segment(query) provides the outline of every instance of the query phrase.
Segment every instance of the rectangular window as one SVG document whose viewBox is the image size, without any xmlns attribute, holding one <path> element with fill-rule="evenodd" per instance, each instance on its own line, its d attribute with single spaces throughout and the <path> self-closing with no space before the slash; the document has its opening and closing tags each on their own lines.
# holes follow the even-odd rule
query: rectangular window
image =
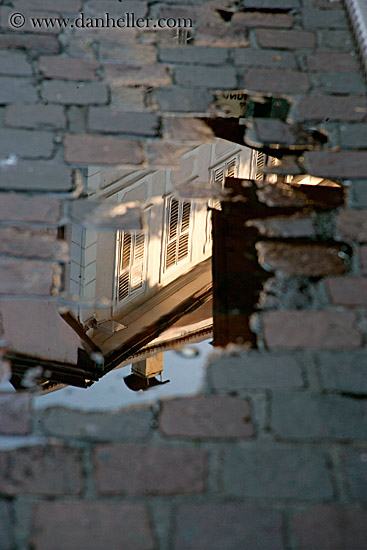
<svg viewBox="0 0 367 550">
<path fill-rule="evenodd" d="M 189 256 L 189 247 L 191 211 L 191 202 L 181 200 L 171 197 L 168 203 L 168 207 L 166 233 L 166 243 L 165 260 L 164 265 L 166 270 L 175 265 Z"/>
<path fill-rule="evenodd" d="M 144 285 L 145 267 L 145 263 L 146 235 L 141 232 L 132 233 L 120 232 L 118 234 L 117 263 L 117 274 L 118 280 L 117 297 L 117 301 L 120 302 L 138 291 L 143 289 Z"/>
</svg>

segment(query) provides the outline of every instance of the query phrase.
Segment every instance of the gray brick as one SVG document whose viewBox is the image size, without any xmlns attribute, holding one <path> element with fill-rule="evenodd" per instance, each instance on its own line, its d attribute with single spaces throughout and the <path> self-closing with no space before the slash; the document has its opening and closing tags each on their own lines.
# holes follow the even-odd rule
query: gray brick
<svg viewBox="0 0 367 550">
<path fill-rule="evenodd" d="M 316 36 L 313 32 L 300 30 L 286 30 L 264 29 L 255 31 L 256 40 L 261 47 L 267 48 L 288 49 L 292 50 L 305 49 L 313 49 L 316 44 Z"/>
<path fill-rule="evenodd" d="M 367 438 L 367 426 L 364 420 L 367 414 L 367 405 L 364 401 L 333 395 L 324 395 L 313 393 L 298 393 L 274 392 L 272 399 L 272 413 L 271 426 L 279 437 L 286 439 L 337 439 L 342 440 Z"/>
<path fill-rule="evenodd" d="M 39 99 L 38 98 L 36 90 L 31 79 L 24 78 L 0 77 L 0 104 L 20 102 L 26 101 L 30 103 L 35 102 Z"/>
<path fill-rule="evenodd" d="M 18 104 L 8 106 L 5 113 L 5 124 L 9 126 L 25 128 L 36 128 L 45 126 L 60 129 L 65 128 L 66 122 L 63 106 L 53 105 L 26 105 Z"/>
<path fill-rule="evenodd" d="M 115 165 L 122 164 L 133 167 L 142 165 L 144 158 L 142 147 L 137 140 L 129 139 L 122 139 L 115 137 L 92 134 L 69 134 L 65 135 L 64 143 L 65 149 L 64 156 L 66 163 L 85 164 L 96 164 L 100 165 L 105 164 Z"/>
<path fill-rule="evenodd" d="M 340 134 L 341 144 L 343 148 L 363 149 L 367 148 L 367 123 L 361 124 L 344 124 L 340 126 Z"/>
<path fill-rule="evenodd" d="M 279 68 L 295 69 L 297 66 L 294 54 L 290 52 L 280 52 L 276 50 L 253 50 L 245 48 L 241 48 L 233 51 L 235 65 L 244 66 L 253 66 L 274 68 L 281 67 Z"/>
<path fill-rule="evenodd" d="M 56 234 L 43 233 L 44 229 L 37 228 L 9 227 L 0 227 L 0 254 L 4 254 L 15 257 L 32 258 L 53 260 L 57 259 L 66 261 L 68 258 L 68 246 L 66 242 L 57 238 L 57 229 L 55 228 L 47 228 L 51 231 L 54 231 Z"/>
<path fill-rule="evenodd" d="M 354 208 L 367 208 L 367 180 L 357 180 L 352 182 L 349 188 L 349 192 L 351 199 Z"/>
<path fill-rule="evenodd" d="M 367 533 L 367 511 L 350 507 L 347 509 L 337 506 L 317 505 L 305 510 L 293 512 L 290 521 L 291 529 L 295 542 L 297 550 L 340 550 L 362 550 L 366 547 Z"/>
<path fill-rule="evenodd" d="M 343 73 L 354 72 L 358 72 L 359 68 L 356 57 L 352 51 L 352 53 L 330 52 L 318 52 L 312 54 L 307 57 L 307 66 L 309 71 L 332 72 Z"/>
<path fill-rule="evenodd" d="M 300 0 L 246 0 L 245 5 L 247 9 L 255 8 L 268 9 L 296 9 L 300 7 Z"/>
<path fill-rule="evenodd" d="M 303 10 L 303 24 L 305 28 L 335 29 L 348 29 L 348 24 L 346 16 L 344 10 L 321 10 L 308 8 Z"/>
<path fill-rule="evenodd" d="M 324 30 L 320 32 L 321 42 L 321 46 L 323 49 L 328 48 L 334 50 L 336 43 L 339 51 L 351 51 L 353 48 L 353 44 L 351 35 L 348 31 L 338 30 Z"/>
<path fill-rule="evenodd" d="M 322 91 L 328 93 L 334 93 L 347 94 L 351 93 L 358 94 L 363 94 L 365 90 L 365 85 L 362 76 L 355 73 L 319 73 L 315 74 L 309 74 L 314 87 L 320 89 L 317 91 Z"/>
<path fill-rule="evenodd" d="M 161 109 L 170 112 L 186 112 L 199 113 L 206 112 L 210 105 L 214 100 L 214 96 L 204 90 L 195 90 L 191 88 L 178 88 L 171 87 L 169 88 L 162 88 L 155 91 L 154 96 Z"/>
<path fill-rule="evenodd" d="M 175 521 L 176 530 L 174 538 L 174 550 L 224 550 L 235 550 L 247 548 L 253 550 L 262 550 L 266 548 L 274 550 L 283 550 L 281 528 L 282 519 L 281 512 L 269 509 L 258 508 L 240 503 L 224 502 L 211 502 L 209 503 L 188 503 L 179 505 Z"/>
<path fill-rule="evenodd" d="M 249 69 L 244 76 L 244 85 L 248 90 L 255 91 L 281 93 L 291 93 L 298 94 L 306 92 L 310 87 L 307 75 L 300 72 L 287 70 Z"/>
<path fill-rule="evenodd" d="M 11 505 L 9 502 L 1 500 L 0 503 L 0 516 L 1 520 L 0 535 L 0 548 L 3 550 L 12 550 L 14 547 L 12 537 L 12 528 Z"/>
<path fill-rule="evenodd" d="M 18 49 L 22 50 L 25 49 L 41 53 L 46 53 L 50 54 L 54 53 L 58 53 L 60 49 L 60 45 L 56 37 L 43 35 L 34 35 L 27 33 L 20 34 L 12 33 L 7 34 L 2 34 L 0 37 L 0 48 L 14 49 Z"/>
<path fill-rule="evenodd" d="M 54 148 L 53 137 L 53 133 L 18 129 L 0 129 L 0 156 L 6 156 L 12 154 L 25 158 L 48 158 L 52 155 Z"/>
<path fill-rule="evenodd" d="M 74 438 L 95 441 L 113 442 L 118 441 L 141 441 L 147 438 L 153 418 L 151 409 L 148 406 L 143 408 L 129 409 L 118 411 L 111 413 L 83 413 L 61 408 L 52 408 L 41 414 L 39 419 L 44 430 L 47 435 L 66 438 Z"/>
<path fill-rule="evenodd" d="M 151 136 L 157 135 L 158 129 L 158 119 L 155 114 L 147 112 L 126 112 L 118 110 L 113 110 L 108 107 L 91 107 L 89 113 L 88 126 L 90 130 L 109 133 L 114 133 L 129 134 Z"/>
<path fill-rule="evenodd" d="M 367 503 L 367 448 L 362 448 L 360 449 L 348 449 L 341 453 L 341 459 L 346 480 L 349 495 L 351 499 Z"/>
<path fill-rule="evenodd" d="M 211 361 L 209 367 L 209 375 L 212 386 L 215 390 L 221 390 L 228 391 L 250 389 L 264 389 L 283 388 L 302 387 L 303 383 L 300 365 L 294 356 L 286 355 L 279 355 L 262 352 L 251 352 L 238 356 L 225 356 L 216 358 Z"/>
<path fill-rule="evenodd" d="M 106 104 L 108 99 L 107 90 L 106 86 L 102 83 L 86 82 L 67 82 L 60 80 L 50 80 L 43 83 L 42 97 L 47 100 L 53 103 L 82 105 L 89 104 Z"/>
<path fill-rule="evenodd" d="M 176 67 L 175 76 L 177 84 L 184 86 L 200 87 L 226 89 L 236 87 L 236 77 L 234 69 L 229 66 L 221 66 L 213 67 L 202 65 L 189 65 L 185 66 Z"/>
<path fill-rule="evenodd" d="M 183 47 L 161 47 L 159 53 L 159 57 L 162 62 L 175 63 L 190 63 L 188 64 L 200 63 L 208 65 L 212 64 L 216 65 L 227 62 L 228 51 L 224 48 L 206 47 L 200 47 L 200 46 L 191 48 L 186 46 Z"/>
<path fill-rule="evenodd" d="M 359 179 L 367 177 L 367 151 L 352 151 L 326 152 L 310 151 L 305 154 L 304 159 L 304 165 L 308 173 L 317 177 L 334 178 Z"/>
<path fill-rule="evenodd" d="M 65 165 L 38 161 L 30 162 L 20 162 L 14 166 L 10 166 L 2 172 L 0 180 L 0 189 L 25 190 L 37 190 L 64 191 L 68 191 L 73 188 L 72 175 L 71 170 Z"/>
<path fill-rule="evenodd" d="M 366 98 L 362 95 L 347 96 L 319 95 L 310 95 L 303 98 L 300 103 L 298 109 L 298 119 L 305 120 L 326 121 L 324 120 L 337 121 L 358 121 L 363 119 L 366 115 Z"/>
<path fill-rule="evenodd" d="M 319 450 L 315 448 L 296 445 L 271 444 L 267 443 L 261 444 L 257 443 L 227 450 L 224 457 L 223 476 L 224 487 L 227 492 L 236 497 L 277 499 L 317 500 L 332 498 L 333 491 L 326 463 L 326 456 Z"/>
<path fill-rule="evenodd" d="M 27 76 L 32 74 L 32 68 L 23 52 L 18 52 L 0 51 L 0 74 L 9 75 L 14 75 Z"/>
<path fill-rule="evenodd" d="M 363 394 L 367 393 L 367 357 L 365 352 L 340 352 L 336 354 L 332 353 L 320 354 L 318 358 L 320 366 L 320 370 L 322 382 L 321 381 L 322 388 L 331 391 L 349 392 L 359 394 Z"/>
</svg>

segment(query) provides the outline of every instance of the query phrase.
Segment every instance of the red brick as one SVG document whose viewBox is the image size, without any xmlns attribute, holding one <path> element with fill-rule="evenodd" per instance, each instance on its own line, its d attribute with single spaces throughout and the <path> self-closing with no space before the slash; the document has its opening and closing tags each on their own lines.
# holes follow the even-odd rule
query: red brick
<svg viewBox="0 0 367 550">
<path fill-rule="evenodd" d="M 264 549 L 279 550 L 283 548 L 281 531 L 282 517 L 280 511 L 254 507 L 238 502 L 212 502 L 208 503 L 187 503 L 179 505 L 175 521 L 174 550 L 237 550 L 241 549 L 256 550 Z"/>
<path fill-rule="evenodd" d="M 18 394 L 0 393 L 0 433 L 8 435 L 24 435 L 29 433 L 30 429 L 30 394 L 20 393 Z"/>
<path fill-rule="evenodd" d="M 308 70 L 313 71 L 336 72 L 344 72 L 348 73 L 353 72 L 358 72 L 359 69 L 356 57 L 348 53 L 332 52 L 320 52 L 309 55 L 307 58 L 307 64 Z"/>
<path fill-rule="evenodd" d="M 356 348 L 362 345 L 361 336 L 355 327 L 357 320 L 355 314 L 351 312 L 329 311 L 276 311 L 266 313 L 263 317 L 263 329 L 265 342 L 268 348 L 273 349 L 300 349 L 304 348 L 319 349 L 331 349 Z"/>
<path fill-rule="evenodd" d="M 302 120 L 308 120 L 323 121 L 327 120 L 334 121 L 361 121 L 366 115 L 366 98 L 363 96 L 345 96 L 347 97 L 328 95 L 310 95 L 302 99 L 298 108 L 298 118 Z"/>
<path fill-rule="evenodd" d="M 115 549 L 132 550 L 153 550 L 157 547 L 154 542 L 148 515 L 146 508 L 142 505 L 123 502 L 100 501 L 96 502 L 80 501 L 64 501 L 60 502 L 45 502 L 36 504 L 34 516 L 33 533 L 31 540 L 32 546 L 38 550 L 49 550 L 56 547 L 63 550 L 100 550 L 104 548 L 111 550 Z"/>
<path fill-rule="evenodd" d="M 273 14 L 265 13 L 260 11 L 258 12 L 239 12 L 235 13 L 231 20 L 231 25 L 241 25 L 245 27 L 259 27 L 282 28 L 289 28 L 293 26 L 294 19 L 292 15 L 284 14 Z"/>
<path fill-rule="evenodd" d="M 192 450 L 175 447 L 163 447 L 132 444 L 122 444 L 120 445 L 98 445 L 95 454 L 95 481 L 98 492 L 107 495 L 158 495 L 193 494 L 203 492 L 205 487 L 206 467 L 206 454 L 200 450 Z"/>
<path fill-rule="evenodd" d="M 305 153 L 304 158 L 304 163 L 307 173 L 315 176 L 329 178 L 344 178 L 357 179 L 367 177 L 367 151 L 351 151 L 326 152 L 318 151 L 310 151 Z"/>
<path fill-rule="evenodd" d="M 59 220 L 61 213 L 61 201 L 55 198 L 46 196 L 26 196 L 14 193 L 2 193 L 0 204 L 0 221 L 18 222 L 19 221 L 25 222 L 48 223 L 53 223 Z"/>
<path fill-rule="evenodd" d="M 326 285 L 331 303 L 340 305 L 351 306 L 367 306 L 367 278 L 335 277 L 336 278 L 331 278 L 326 281 Z"/>
<path fill-rule="evenodd" d="M 14 258 L 0 257 L 0 294 L 5 295 L 31 295 L 48 296 L 53 295 L 60 282 L 61 271 L 58 265 L 45 261 L 37 261 Z"/>
<path fill-rule="evenodd" d="M 316 41 L 316 37 L 314 33 L 309 31 L 295 30 L 279 30 L 267 29 L 265 30 L 256 30 L 255 34 L 257 42 L 261 47 L 277 49 L 288 49 L 292 50 L 301 49 L 311 49 L 315 47 Z M 260 51 L 258 55 L 262 55 Z"/>
<path fill-rule="evenodd" d="M 7 495 L 30 494 L 47 496 L 76 495 L 80 493 L 83 483 L 82 478 L 81 453 L 76 449 L 60 447 L 42 447 L 38 446 L 0 453 L 0 491 Z"/>
<path fill-rule="evenodd" d="M 350 508 L 344 509 L 338 506 L 316 505 L 314 507 L 304 510 L 291 513 L 291 531 L 295 539 L 297 550 L 343 550 L 355 550 L 364 548 L 367 537 L 367 512 L 363 510 Z"/>
<path fill-rule="evenodd" d="M 360 247 L 360 262 L 361 272 L 363 275 L 367 275 L 367 245 L 365 245 Z"/>
<path fill-rule="evenodd" d="M 84 164 L 97 164 L 122 165 L 135 167 L 143 164 L 143 153 L 142 148 L 139 142 L 132 140 L 106 136 L 90 135 L 66 134 L 64 142 L 65 148 L 65 160 L 67 163 Z"/>
<path fill-rule="evenodd" d="M 200 397 L 185 398 L 163 401 L 159 422 L 160 429 L 164 435 L 169 436 L 199 439 L 214 438 L 232 438 L 251 437 L 254 432 L 250 419 L 250 409 L 248 401 L 228 396 L 198 396 Z"/>
<path fill-rule="evenodd" d="M 260 264 L 267 270 L 280 271 L 289 275 L 299 275 L 318 276 L 330 274 L 341 274 L 345 272 L 345 260 L 340 255 L 340 248 L 333 246 L 310 244 L 303 244 L 299 245 L 293 244 L 261 241 L 256 244 Z"/>
<path fill-rule="evenodd" d="M 245 88 L 251 91 L 255 91 L 281 93 L 295 93 L 297 94 L 307 92 L 310 86 L 307 75 L 303 73 L 295 71 L 287 70 L 252 69 L 249 69 L 244 76 L 244 84 Z"/>
<path fill-rule="evenodd" d="M 70 59 L 66 57 L 54 56 L 41 56 L 39 59 L 39 71 L 47 78 L 56 78 L 65 80 L 88 81 L 97 80 L 96 70 L 98 69 L 99 65 L 96 61 L 90 60 Z"/>
<path fill-rule="evenodd" d="M 155 64 L 139 66 L 130 65 L 125 63 L 109 63 L 104 65 L 104 70 L 107 82 L 113 83 L 115 85 L 120 84 L 126 86 L 131 85 L 162 86 L 171 84 L 171 78 L 169 75 L 165 66 L 160 64 L 159 65 Z"/>
<path fill-rule="evenodd" d="M 337 216 L 336 220 L 337 224 L 337 228 L 340 234 L 350 240 L 355 241 L 363 242 L 367 242 L 367 210 L 348 210 L 342 212 Z"/>
<path fill-rule="evenodd" d="M 53 127 L 51 128 L 62 129 L 66 127 L 66 120 L 63 107 L 56 105 L 26 105 L 19 104 L 15 105 L 9 105 L 6 109 L 4 120 L 6 125 L 15 127 L 26 128 Z"/>
<path fill-rule="evenodd" d="M 111 109 L 108 107 L 91 107 L 89 111 L 88 126 L 90 130 L 99 132 L 153 136 L 157 135 L 159 123 L 158 118 L 155 114 L 148 112 L 129 112 Z"/>
<path fill-rule="evenodd" d="M 10 34 L 4 34 L 0 35 L 0 49 L 20 49 L 33 50 L 40 53 L 46 53 L 50 54 L 54 53 L 58 53 L 60 49 L 60 45 L 56 37 L 51 36 L 39 35 L 17 34 L 12 33 Z"/>
</svg>

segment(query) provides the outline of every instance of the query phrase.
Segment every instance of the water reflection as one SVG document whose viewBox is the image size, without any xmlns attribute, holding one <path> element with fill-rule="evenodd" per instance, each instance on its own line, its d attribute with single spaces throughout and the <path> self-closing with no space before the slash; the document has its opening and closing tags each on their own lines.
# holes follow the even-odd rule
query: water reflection
<svg viewBox="0 0 367 550">
<path fill-rule="evenodd" d="M 43 395 L 68 386 L 89 388 L 114 369 L 131 365 L 129 373 L 124 373 L 125 386 L 134 391 L 151 389 L 168 383 L 169 379 L 163 371 L 163 354 L 169 349 L 184 350 L 181 357 L 188 357 L 193 349 L 185 346 L 211 339 L 213 327 L 212 302 L 212 249 L 211 208 L 220 207 L 219 199 L 226 177 L 249 177 L 254 163 L 254 155 L 250 149 L 220 139 L 193 148 L 178 159 L 176 169 L 146 170 L 133 171 L 104 168 L 88 168 L 84 174 L 85 197 L 71 203 L 70 222 L 64 227 L 63 236 L 70 244 L 70 260 L 64 272 L 64 292 L 56 299 L 3 300 L 1 307 L 4 328 L 8 349 L 7 354 L 12 363 L 12 386 L 18 390 L 38 387 Z M 203 189 L 201 197 L 197 198 L 197 188 Z"/>
</svg>

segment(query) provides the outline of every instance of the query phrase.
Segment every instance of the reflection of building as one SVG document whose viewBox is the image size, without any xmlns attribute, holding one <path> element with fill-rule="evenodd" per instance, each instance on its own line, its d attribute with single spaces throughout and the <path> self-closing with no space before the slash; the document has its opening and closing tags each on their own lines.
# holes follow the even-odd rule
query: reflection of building
<svg viewBox="0 0 367 550">
<path fill-rule="evenodd" d="M 39 367 L 36 378 L 47 388 L 59 383 L 86 386 L 113 368 L 145 360 L 156 353 L 191 342 L 200 341 L 209 337 L 212 331 L 211 217 L 207 207 L 208 199 L 193 200 L 192 191 L 197 184 L 220 192 L 226 176 L 249 176 L 251 153 L 250 149 L 218 139 L 211 144 L 205 144 L 186 153 L 178 162 L 177 170 L 135 171 L 118 171 L 109 169 L 89 170 L 86 185 L 88 196 L 114 203 L 127 203 L 138 201 L 141 206 L 143 218 L 143 231 L 93 231 L 75 223 L 68 229 L 71 242 L 71 260 L 67 275 L 70 280 L 70 294 L 75 295 L 82 301 L 90 301 L 88 307 L 78 306 L 70 313 L 59 316 L 55 304 L 32 305 L 31 301 L 25 304 L 21 330 L 31 334 L 32 346 L 22 346 L 21 338 L 9 337 L 9 351 L 18 373 L 14 381 L 18 387 L 28 367 Z M 110 299 L 110 305 L 100 308 L 93 305 L 94 301 L 102 298 Z M 4 325 L 11 318 L 8 311 Z M 173 193 L 178 187 L 180 196 Z M 215 198 L 210 204 L 215 207 Z"/>
</svg>

